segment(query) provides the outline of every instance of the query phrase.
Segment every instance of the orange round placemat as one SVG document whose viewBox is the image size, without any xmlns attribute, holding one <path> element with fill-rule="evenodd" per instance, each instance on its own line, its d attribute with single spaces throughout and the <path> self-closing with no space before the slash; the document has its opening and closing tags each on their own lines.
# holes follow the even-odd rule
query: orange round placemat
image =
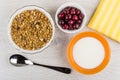
<svg viewBox="0 0 120 80">
<path fill-rule="evenodd" d="M 86 74 L 94 74 L 99 72 L 104 69 L 107 64 L 108 64 L 110 57 L 110 50 L 108 42 L 101 36 L 98 34 L 94 32 L 85 32 L 81 33 L 75 36 L 70 42 L 68 46 L 67 53 L 68 60 L 71 66 L 76 70 L 81 73 Z M 94 68 L 90 69 L 83 68 L 76 63 L 73 57 L 73 48 L 77 41 L 83 38 L 85 38 L 86 37 L 90 37 L 95 38 L 100 41 L 104 48 L 105 55 L 103 60 L 101 64 L 98 66 Z"/>
</svg>

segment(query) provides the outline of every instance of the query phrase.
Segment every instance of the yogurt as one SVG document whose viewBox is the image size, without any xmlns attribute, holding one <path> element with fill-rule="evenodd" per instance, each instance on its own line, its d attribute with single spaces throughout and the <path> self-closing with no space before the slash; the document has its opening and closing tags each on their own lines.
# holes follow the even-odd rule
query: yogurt
<svg viewBox="0 0 120 80">
<path fill-rule="evenodd" d="M 74 46 L 73 47 L 73 57 L 76 63 L 81 67 L 87 69 L 91 69 L 95 68 L 101 64 L 102 63 L 105 56 L 104 47 L 100 41 L 95 38 L 91 37 L 86 37 L 82 38 L 76 42 Z"/>
</svg>

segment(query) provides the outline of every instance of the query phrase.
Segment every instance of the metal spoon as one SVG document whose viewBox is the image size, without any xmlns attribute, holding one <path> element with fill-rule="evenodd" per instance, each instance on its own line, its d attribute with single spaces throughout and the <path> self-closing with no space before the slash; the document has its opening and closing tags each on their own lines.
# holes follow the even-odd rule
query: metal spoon
<svg viewBox="0 0 120 80">
<path fill-rule="evenodd" d="M 11 56 L 9 60 L 10 60 L 10 62 L 12 65 L 20 67 L 19 66 L 31 65 L 35 65 L 44 67 L 52 69 L 63 73 L 70 74 L 71 73 L 71 69 L 69 68 L 63 67 L 59 67 L 46 65 L 35 63 L 23 56 L 18 54 L 15 54 Z"/>
</svg>

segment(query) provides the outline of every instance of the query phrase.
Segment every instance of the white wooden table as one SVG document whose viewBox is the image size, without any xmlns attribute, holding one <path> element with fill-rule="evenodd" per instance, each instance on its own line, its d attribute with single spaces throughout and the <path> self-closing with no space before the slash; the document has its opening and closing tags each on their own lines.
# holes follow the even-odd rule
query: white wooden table
<svg viewBox="0 0 120 80">
<path fill-rule="evenodd" d="M 68 1 L 73 1 L 77 3 L 82 6 L 85 10 L 87 14 L 87 21 L 89 21 L 89 20 L 97 6 L 100 0 L 0 0 L 0 80 L 114 80 L 120 80 L 120 44 L 116 43 L 116 42 L 105 37 L 109 43 L 111 48 L 111 57 L 110 61 L 108 65 L 104 70 L 97 74 L 93 75 L 83 75 L 73 70 L 71 74 L 67 75 L 68 74 L 63 74 L 52 70 L 41 67 L 33 66 L 20 67 L 16 67 L 12 66 L 9 62 L 9 57 L 13 54 L 21 54 L 36 62 L 46 64 L 60 66 L 72 67 L 68 63 L 66 55 L 66 50 L 68 43 L 70 40 L 75 34 L 72 35 L 66 34 L 62 32 L 56 27 L 56 31 L 54 40 L 52 44 L 47 49 L 40 53 L 31 55 L 32 54 L 26 54 L 19 51 L 14 48 L 9 41 L 8 36 L 8 22 L 11 16 L 17 9 L 27 5 L 35 5 L 40 6 L 47 10 L 52 16 L 54 18 L 55 13 L 58 7 L 62 4 Z M 85 31 L 91 31 L 91 29 L 89 29 L 86 27 L 82 30 Z"/>
</svg>

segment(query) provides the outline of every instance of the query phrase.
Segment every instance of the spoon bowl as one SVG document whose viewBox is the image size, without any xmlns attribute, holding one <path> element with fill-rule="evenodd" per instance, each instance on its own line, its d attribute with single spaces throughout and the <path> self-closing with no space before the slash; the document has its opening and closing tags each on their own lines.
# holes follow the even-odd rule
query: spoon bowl
<svg viewBox="0 0 120 80">
<path fill-rule="evenodd" d="M 22 66 L 29 65 L 33 65 L 33 62 L 29 60 L 25 57 L 18 54 L 14 54 L 16 55 L 12 55 L 10 58 L 10 63 L 14 65 L 15 66 Z"/>
</svg>

